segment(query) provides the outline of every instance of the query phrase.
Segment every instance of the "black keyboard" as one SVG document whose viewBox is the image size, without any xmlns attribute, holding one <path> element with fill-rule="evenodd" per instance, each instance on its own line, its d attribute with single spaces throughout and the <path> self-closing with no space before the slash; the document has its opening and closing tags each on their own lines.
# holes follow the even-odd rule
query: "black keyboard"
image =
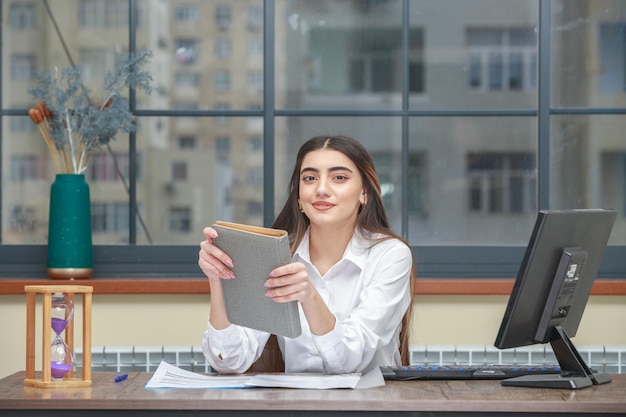
<svg viewBox="0 0 626 417">
<path fill-rule="evenodd" d="M 559 366 L 545 365 L 534 365 L 530 366 L 522 365 L 414 365 L 410 366 L 381 366 L 380 368 L 385 380 L 413 380 L 422 379 L 426 380 L 481 379 L 495 379 L 499 380 L 504 379 L 527 375 L 546 374 L 558 374 L 562 371 Z"/>
</svg>

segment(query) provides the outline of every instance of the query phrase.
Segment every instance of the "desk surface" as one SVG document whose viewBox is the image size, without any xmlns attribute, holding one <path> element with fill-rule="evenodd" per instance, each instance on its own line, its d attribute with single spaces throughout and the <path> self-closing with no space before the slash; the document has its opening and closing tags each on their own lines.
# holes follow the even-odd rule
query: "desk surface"
<svg viewBox="0 0 626 417">
<path fill-rule="evenodd" d="M 255 410 L 253 415 L 276 414 L 277 410 L 290 410 L 296 413 L 317 415 L 347 413 L 361 414 L 366 411 L 374 414 L 411 412 L 413 416 L 434 413 L 470 413 L 474 412 L 517 413 L 561 413 L 565 414 L 626 413 L 626 375 L 613 375 L 611 383 L 578 390 L 570 390 L 504 387 L 497 381 L 387 381 L 386 386 L 360 390 L 337 389 L 333 390 L 266 389 L 262 388 L 238 389 L 144 389 L 152 373 L 129 373 L 128 379 L 118 383 L 114 382 L 115 373 L 93 372 L 93 387 L 60 389 L 27 387 L 23 385 L 24 372 L 19 372 L 0 380 L 0 415 L 7 415 L 7 410 L 14 410 L 11 415 L 73 415 L 66 410 L 101 410 L 96 415 L 123 415 L 123 411 L 151 410 L 146 415 L 170 414 L 175 410 L 184 411 L 186 415 L 197 415 L 208 410 L 220 410 L 239 415 Z"/>
</svg>

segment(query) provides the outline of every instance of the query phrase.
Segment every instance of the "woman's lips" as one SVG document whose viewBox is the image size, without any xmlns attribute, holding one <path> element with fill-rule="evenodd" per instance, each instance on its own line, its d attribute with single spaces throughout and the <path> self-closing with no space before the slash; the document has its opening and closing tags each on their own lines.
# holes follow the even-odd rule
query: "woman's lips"
<svg viewBox="0 0 626 417">
<path fill-rule="evenodd" d="M 315 209 L 320 210 L 326 210 L 331 208 L 335 205 L 327 202 L 316 202 L 312 204 Z"/>
</svg>

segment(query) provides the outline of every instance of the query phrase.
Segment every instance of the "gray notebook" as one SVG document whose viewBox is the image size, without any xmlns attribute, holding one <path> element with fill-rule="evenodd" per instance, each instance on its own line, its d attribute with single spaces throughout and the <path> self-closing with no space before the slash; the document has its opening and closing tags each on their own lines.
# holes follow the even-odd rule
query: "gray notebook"
<svg viewBox="0 0 626 417">
<path fill-rule="evenodd" d="M 287 231 L 219 221 L 212 226 L 218 232 L 218 237 L 214 239 L 214 244 L 230 256 L 234 265 L 233 270 L 235 279 L 222 279 L 226 310 L 229 321 L 234 324 L 292 338 L 297 337 L 302 333 L 297 302 L 277 303 L 265 295 L 268 288 L 264 286 L 270 272 L 277 267 L 289 263 L 291 258 Z"/>
</svg>

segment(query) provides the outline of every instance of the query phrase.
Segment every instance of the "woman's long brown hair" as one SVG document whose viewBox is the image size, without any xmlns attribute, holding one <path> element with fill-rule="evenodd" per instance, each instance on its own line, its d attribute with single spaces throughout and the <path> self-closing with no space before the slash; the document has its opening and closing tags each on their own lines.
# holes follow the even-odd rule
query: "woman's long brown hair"
<svg viewBox="0 0 626 417">
<path fill-rule="evenodd" d="M 371 234 L 380 234 L 384 237 L 372 241 L 372 246 L 382 240 L 395 238 L 400 240 L 409 246 L 405 240 L 390 229 L 382 198 L 380 184 L 373 161 L 364 146 L 355 139 L 345 136 L 317 136 L 306 141 L 301 147 L 298 152 L 288 188 L 288 195 L 287 200 L 272 227 L 285 230 L 289 233 L 291 249 L 293 253 L 302 240 L 310 223 L 308 218 L 300 211 L 298 202 L 299 194 L 300 172 L 304 158 L 309 152 L 321 149 L 330 149 L 338 151 L 345 155 L 353 162 L 360 172 L 367 195 L 367 201 L 358 214 L 356 229 Z M 259 372 L 279 372 L 284 370 L 284 361 L 278 347 L 276 337 L 272 335 L 265 348 L 263 355 L 249 370 Z M 410 334 L 412 311 L 412 301 L 403 317 L 400 338 L 400 351 L 402 364 L 410 364 L 409 355 Z M 413 263 L 410 279 L 411 297 L 414 293 L 415 273 L 415 263 Z"/>
</svg>

